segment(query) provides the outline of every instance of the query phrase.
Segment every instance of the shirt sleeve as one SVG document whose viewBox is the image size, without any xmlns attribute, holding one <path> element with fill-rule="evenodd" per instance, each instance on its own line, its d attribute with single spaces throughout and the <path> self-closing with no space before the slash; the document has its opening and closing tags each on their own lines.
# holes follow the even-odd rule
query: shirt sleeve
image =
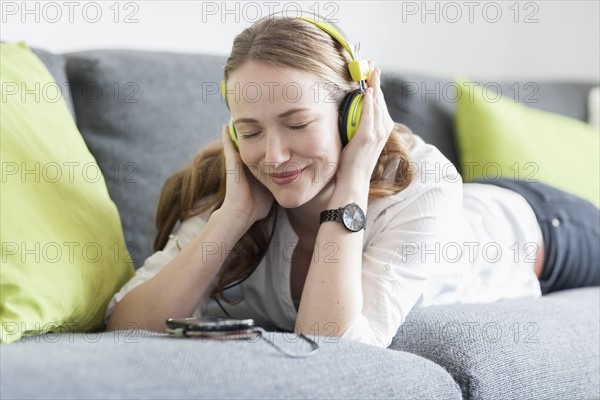
<svg viewBox="0 0 600 400">
<path fill-rule="evenodd" d="M 341 338 L 357 341 L 385 348 L 389 346 L 407 315 L 418 301 L 435 268 L 444 268 L 443 260 L 433 254 L 453 239 L 452 229 L 455 225 L 456 207 L 462 207 L 462 181 L 456 172 L 455 179 L 426 185 L 417 182 L 420 192 L 405 198 L 390 196 L 391 203 L 377 215 L 373 227 L 375 232 L 363 250 L 362 268 L 363 310 L 343 334 Z M 420 179 L 419 175 L 413 179 Z"/>
<path fill-rule="evenodd" d="M 104 321 L 107 322 L 117 303 L 121 301 L 129 292 L 141 284 L 153 277 L 173 259 L 181 249 L 187 245 L 202 229 L 206 223 L 205 216 L 196 215 L 187 219 L 171 234 L 167 243 L 162 250 L 156 252 L 146 259 L 142 267 L 136 270 L 135 274 L 112 298 L 105 313 Z M 207 304 L 210 292 L 214 284 L 214 282 L 206 293 L 194 315 L 199 318 L 201 308 Z"/>
</svg>

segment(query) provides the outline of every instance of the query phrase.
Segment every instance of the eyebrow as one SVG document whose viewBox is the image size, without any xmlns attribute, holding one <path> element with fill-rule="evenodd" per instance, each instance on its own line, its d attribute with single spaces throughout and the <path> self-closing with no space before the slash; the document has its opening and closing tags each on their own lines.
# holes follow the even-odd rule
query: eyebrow
<svg viewBox="0 0 600 400">
<path fill-rule="evenodd" d="M 294 108 L 296 109 L 291 109 L 277 116 L 279 118 L 284 118 L 289 116 L 295 113 L 303 111 L 308 111 L 311 109 L 307 108 Z M 241 118 L 234 120 L 234 123 L 257 123 L 258 121 L 252 118 Z"/>
</svg>

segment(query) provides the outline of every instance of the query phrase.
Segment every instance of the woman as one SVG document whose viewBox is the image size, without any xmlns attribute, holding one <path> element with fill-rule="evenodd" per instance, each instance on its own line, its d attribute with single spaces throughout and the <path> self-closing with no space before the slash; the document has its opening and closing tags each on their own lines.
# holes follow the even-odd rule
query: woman
<svg viewBox="0 0 600 400">
<path fill-rule="evenodd" d="M 255 318 L 258 322 L 275 324 L 274 328 L 321 336 L 340 337 L 386 348 L 412 307 L 457 302 L 488 302 L 506 298 L 541 296 L 540 277 L 545 282 L 560 269 L 566 277 L 568 267 L 581 267 L 586 274 L 568 283 L 572 287 L 599 284 L 598 250 L 593 244 L 579 247 L 591 258 L 588 266 L 573 265 L 573 260 L 556 260 L 565 251 L 539 214 L 545 206 L 528 202 L 530 189 L 573 199 L 582 210 L 583 220 L 598 219 L 597 207 L 544 185 L 504 182 L 463 184 L 456 168 L 435 148 L 390 118 L 380 86 L 380 70 L 371 63 L 367 83 L 353 81 L 347 65 L 353 60 L 348 48 L 320 27 L 299 18 L 263 18 L 236 38 L 225 68 L 226 99 L 233 119 L 233 127 L 223 126 L 220 144 L 202 150 L 191 165 L 169 178 L 162 191 L 157 214 L 158 232 L 154 253 L 110 302 L 106 315 L 109 330 L 132 326 L 164 332 L 164 320 L 171 317 L 213 315 L 215 302 L 227 316 Z M 338 111 L 347 93 L 360 89 L 366 85 L 358 129 L 346 145 L 339 133 Z M 598 233 L 578 228 L 580 236 L 597 241 Z M 227 310 L 218 298 L 226 299 Z"/>
</svg>

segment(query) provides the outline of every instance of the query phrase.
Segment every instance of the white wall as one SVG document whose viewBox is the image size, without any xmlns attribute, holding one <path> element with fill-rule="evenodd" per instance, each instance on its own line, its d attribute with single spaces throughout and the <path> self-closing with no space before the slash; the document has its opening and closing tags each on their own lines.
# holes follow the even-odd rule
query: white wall
<svg viewBox="0 0 600 400">
<path fill-rule="evenodd" d="M 183 1 L 8 1 L 3 0 L 1 6 L 1 39 L 7 41 L 23 40 L 31 45 L 57 52 L 96 48 L 126 48 L 227 54 L 235 35 L 261 15 L 267 15 L 270 11 L 286 11 L 293 16 L 297 7 L 332 17 L 352 39 L 361 41 L 362 57 L 374 59 L 378 65 L 402 70 L 453 76 L 459 73 L 470 78 L 493 79 L 551 79 L 600 80 L 600 2 L 596 1 L 398 1 L 304 1 L 296 2 L 262 1 L 243 2 Z"/>
</svg>

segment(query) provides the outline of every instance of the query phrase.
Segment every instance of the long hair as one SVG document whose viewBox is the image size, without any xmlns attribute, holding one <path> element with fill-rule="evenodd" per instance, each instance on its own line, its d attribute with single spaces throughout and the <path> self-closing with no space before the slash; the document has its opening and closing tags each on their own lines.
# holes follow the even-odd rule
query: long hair
<svg viewBox="0 0 600 400">
<path fill-rule="evenodd" d="M 224 67 L 224 80 L 228 79 L 231 73 L 250 60 L 274 66 L 298 69 L 315 75 L 334 85 L 328 85 L 339 107 L 345 93 L 359 88 L 358 83 L 352 81 L 347 65 L 352 60 L 343 46 L 328 34 L 312 24 L 295 18 L 271 17 L 260 20 L 237 36 L 234 41 L 232 51 Z M 191 163 L 168 178 L 161 191 L 156 214 L 157 236 L 153 245 L 156 251 L 163 249 L 177 222 L 205 212 L 209 213 L 221 207 L 225 197 L 226 171 L 222 143 L 216 141 L 200 151 Z M 385 145 L 370 179 L 369 198 L 377 198 L 397 193 L 409 185 L 412 176 L 408 152 L 412 143 L 412 132 L 402 124 L 396 123 Z M 223 293 L 226 286 L 247 276 L 260 261 L 260 257 L 268 245 L 270 220 L 276 206 L 275 202 L 268 216 L 255 222 L 236 244 L 224 261 L 217 284 L 211 292 L 211 296 L 219 295 L 232 305 L 231 300 L 225 298 Z"/>
</svg>

